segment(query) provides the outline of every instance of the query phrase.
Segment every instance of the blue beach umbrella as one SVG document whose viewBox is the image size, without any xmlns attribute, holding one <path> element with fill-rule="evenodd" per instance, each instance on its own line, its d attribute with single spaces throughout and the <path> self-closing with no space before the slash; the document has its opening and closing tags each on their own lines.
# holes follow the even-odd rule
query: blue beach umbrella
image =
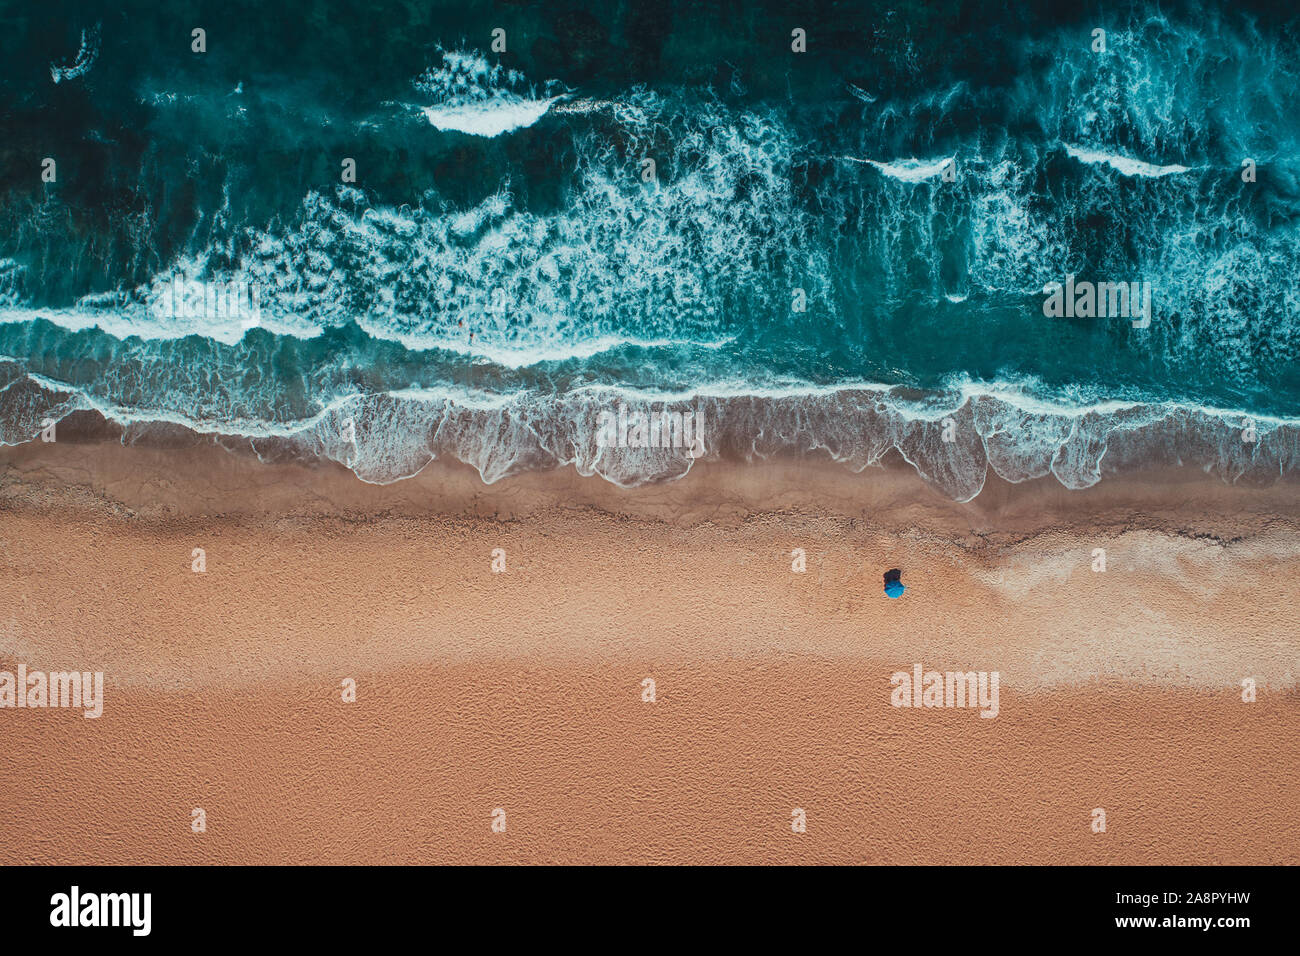
<svg viewBox="0 0 1300 956">
<path fill-rule="evenodd" d="M 884 580 L 885 593 L 889 598 L 894 599 L 901 597 L 905 590 L 904 586 L 901 582 L 901 570 L 897 569 L 892 569 L 884 574 Z"/>
</svg>

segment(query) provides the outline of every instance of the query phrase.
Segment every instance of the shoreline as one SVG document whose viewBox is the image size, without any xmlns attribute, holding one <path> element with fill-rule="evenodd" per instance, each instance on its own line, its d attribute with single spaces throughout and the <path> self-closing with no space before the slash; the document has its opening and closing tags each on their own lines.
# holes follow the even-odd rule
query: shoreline
<svg viewBox="0 0 1300 956">
<path fill-rule="evenodd" d="M 582 476 L 572 467 L 523 472 L 486 485 L 473 467 L 455 460 L 433 460 L 414 476 L 385 484 L 368 483 L 333 461 L 263 463 L 248 451 L 228 449 L 214 441 L 193 443 L 187 438 L 174 444 L 124 445 L 117 441 L 92 439 L 0 446 L 0 506 L 11 508 L 80 508 L 147 519 L 208 515 L 252 517 L 335 515 L 467 516 L 514 520 L 550 510 L 589 510 L 686 526 L 707 522 L 733 526 L 756 514 L 801 513 L 869 521 L 873 527 L 896 532 L 921 528 L 997 543 L 1085 522 L 1104 527 L 1146 528 L 1229 541 L 1277 527 L 1300 530 L 1300 475 L 1284 475 L 1271 484 L 1231 483 L 1197 469 L 1164 467 L 1102 480 L 1088 489 L 1066 489 L 1052 475 L 1013 484 L 990 472 L 980 495 L 968 502 L 955 501 L 926 482 L 895 453 L 883 464 L 855 472 L 830 460 L 779 458 L 759 463 L 700 461 L 682 478 L 624 488 L 597 476 Z"/>
</svg>

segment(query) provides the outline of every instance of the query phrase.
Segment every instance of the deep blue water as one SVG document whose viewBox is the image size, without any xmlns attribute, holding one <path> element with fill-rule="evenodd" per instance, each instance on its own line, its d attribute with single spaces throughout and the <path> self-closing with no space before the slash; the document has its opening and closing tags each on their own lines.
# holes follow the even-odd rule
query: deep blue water
<svg viewBox="0 0 1300 956">
<path fill-rule="evenodd" d="M 499 3 L 298 3 L 5 4 L 0 25 L 0 442 L 32 441 L 44 422 L 91 408 L 136 442 L 168 422 L 266 456 L 332 457 L 371 481 L 398 480 L 439 456 L 463 459 L 492 481 L 519 469 L 569 465 L 627 484 L 682 475 L 692 464 L 680 451 L 598 448 L 596 419 L 618 405 L 698 411 L 706 421 L 708 455 L 754 460 L 778 454 L 828 455 L 858 470 L 898 453 L 954 498 L 977 494 L 989 467 L 1014 482 L 1051 473 L 1070 488 L 1149 463 L 1181 463 L 1252 481 L 1275 478 L 1300 462 L 1300 19 L 1284 6 L 967 4 Z M 1151 283 L 1153 311 L 1147 328 L 1123 316 L 1045 317 L 1044 287 L 1067 279 Z M 169 296 L 177 278 L 256 297 L 256 310 L 183 309 Z M 793 29 L 807 31 L 807 53 L 791 51 Z M 193 28 L 206 29 L 206 52 L 191 50 Z M 54 182 L 41 181 L 45 157 L 56 161 Z"/>
</svg>

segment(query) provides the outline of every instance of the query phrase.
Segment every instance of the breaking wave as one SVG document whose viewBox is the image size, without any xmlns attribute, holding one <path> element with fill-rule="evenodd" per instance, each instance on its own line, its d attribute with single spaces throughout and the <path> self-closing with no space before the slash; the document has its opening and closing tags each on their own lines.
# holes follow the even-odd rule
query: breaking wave
<svg viewBox="0 0 1300 956">
<path fill-rule="evenodd" d="M 560 95 L 538 96 L 536 90 L 526 87 L 526 79 L 520 72 L 492 65 L 481 55 L 459 51 L 443 52 L 443 66 L 428 70 L 415 81 L 415 88 L 432 99 L 432 105 L 422 107 L 425 116 L 436 129 L 490 138 L 533 125 L 560 99 Z"/>
</svg>

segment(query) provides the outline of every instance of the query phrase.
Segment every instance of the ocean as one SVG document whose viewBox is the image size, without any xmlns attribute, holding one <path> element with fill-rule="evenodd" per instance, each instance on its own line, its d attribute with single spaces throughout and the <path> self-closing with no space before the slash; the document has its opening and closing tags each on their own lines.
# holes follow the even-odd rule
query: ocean
<svg viewBox="0 0 1300 956">
<path fill-rule="evenodd" d="M 387 3 L 127 3 L 0 3 L 0 443 L 16 445 L 94 426 L 126 443 L 211 441 L 273 461 L 336 460 L 366 482 L 397 482 L 439 459 L 467 462 L 489 483 L 522 471 L 570 467 L 624 486 L 676 479 L 714 459 L 755 463 L 781 457 L 835 461 L 869 479 L 870 467 L 903 460 L 949 497 L 970 500 L 993 472 L 1012 483 L 1050 476 L 1072 490 L 1145 468 L 1178 464 L 1246 483 L 1271 483 L 1300 465 L 1300 13 L 1290 4 L 729 3 L 725 2 Z M 704 451 L 601 441 L 602 414 L 692 413 L 704 433 Z M 1048 289 L 1104 285 L 1111 293 L 1051 315 Z M 1138 314 L 1138 287 L 1150 293 L 1150 314 Z M 1116 313 L 1120 283 L 1134 306 Z"/>
</svg>

